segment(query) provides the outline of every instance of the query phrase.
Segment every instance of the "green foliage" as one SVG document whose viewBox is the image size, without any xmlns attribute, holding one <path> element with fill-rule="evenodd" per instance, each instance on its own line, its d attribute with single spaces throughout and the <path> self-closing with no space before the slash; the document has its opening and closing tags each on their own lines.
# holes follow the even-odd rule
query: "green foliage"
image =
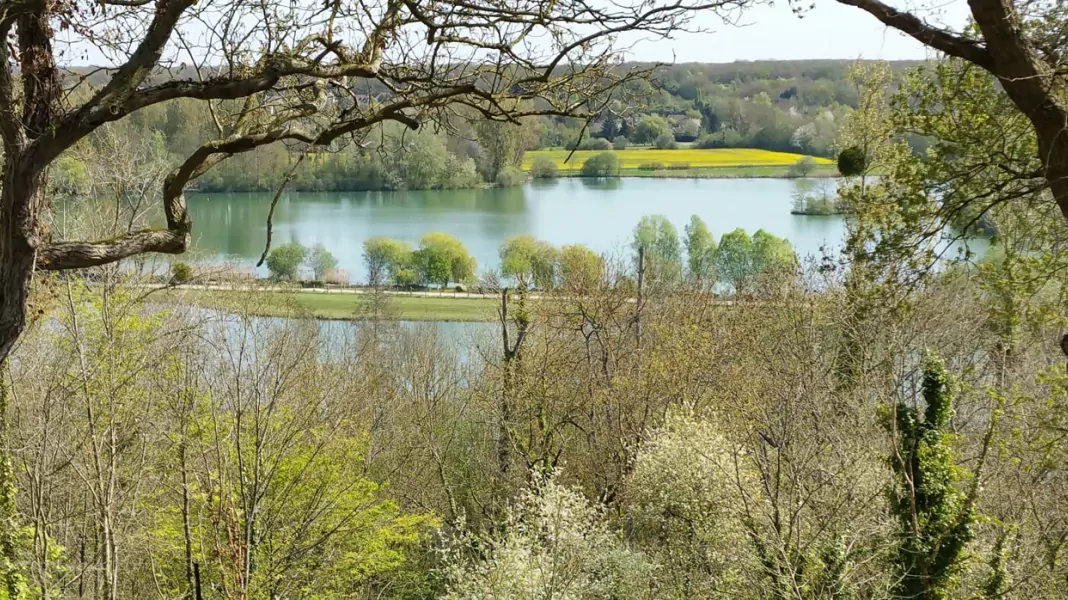
<svg viewBox="0 0 1068 600">
<path fill-rule="evenodd" d="M 646 280 L 652 284 L 667 284 L 679 282 L 682 272 L 682 251 L 676 228 L 667 218 L 661 215 L 646 215 L 640 220 L 634 231 L 632 245 L 635 263 L 637 265 L 639 247 L 644 249 Z"/>
<path fill-rule="evenodd" d="M 612 149 L 617 151 L 624 150 L 629 146 L 629 140 L 625 137 L 620 135 L 612 139 Z"/>
<path fill-rule="evenodd" d="M 516 181 L 514 173 L 522 162 L 524 152 L 531 143 L 534 135 L 533 122 L 524 118 L 520 124 L 482 119 L 475 123 L 479 151 L 477 161 L 478 171 L 486 182 L 494 182 L 503 187 L 511 187 L 519 183 L 502 183 L 501 174 L 507 169 L 511 169 L 511 173 L 506 176 L 506 181 Z"/>
<path fill-rule="evenodd" d="M 505 277 L 514 278 L 521 287 L 533 286 L 540 289 L 550 289 L 555 286 L 557 260 L 560 252 L 549 243 L 538 240 L 528 234 L 507 239 L 500 248 L 501 274 Z"/>
<path fill-rule="evenodd" d="M 194 276 L 193 270 L 186 262 L 177 261 L 171 264 L 171 283 L 180 284 L 186 283 L 192 280 Z"/>
<path fill-rule="evenodd" d="M 308 252 L 305 261 L 308 266 L 312 271 L 313 275 L 315 281 L 322 281 L 326 273 L 337 266 L 338 262 L 336 258 L 320 243 L 312 247 Z"/>
<path fill-rule="evenodd" d="M 365 240 L 363 247 L 363 255 L 364 263 L 368 273 L 368 283 L 374 287 L 386 281 L 387 277 L 396 285 L 412 285 L 418 277 L 412 272 L 412 245 L 406 242 L 387 238 L 376 237 Z"/>
<path fill-rule="evenodd" d="M 752 262 L 753 258 L 753 245 L 752 240 L 746 231 L 740 227 L 721 236 L 714 264 L 719 281 L 732 285 L 738 290 L 742 289 L 751 277 L 754 271 Z"/>
<path fill-rule="evenodd" d="M 266 264 L 271 275 L 277 280 L 293 280 L 297 278 L 300 265 L 304 262 L 307 251 L 305 247 L 297 242 L 289 242 L 272 249 L 267 258 Z"/>
<path fill-rule="evenodd" d="M 671 130 L 669 125 L 666 120 L 658 116 L 646 116 L 639 122 L 631 139 L 637 144 L 652 144 L 662 136 L 671 136 Z"/>
<path fill-rule="evenodd" d="M 586 177 L 618 177 L 620 168 L 620 160 L 618 155 L 610 150 L 605 152 L 601 152 L 590 157 L 583 163 L 582 170 L 582 175 Z"/>
<path fill-rule="evenodd" d="M 761 229 L 754 233 L 752 240 L 753 257 L 751 263 L 755 274 L 766 274 L 787 272 L 791 273 L 797 267 L 798 259 L 789 240 L 775 236 Z"/>
<path fill-rule="evenodd" d="M 537 178 L 556 178 L 558 175 L 558 169 L 556 163 L 550 157 L 540 155 L 535 157 L 532 162 L 530 172 L 532 177 Z"/>
<path fill-rule="evenodd" d="M 559 277 L 561 288 L 576 291 L 583 291 L 592 289 L 604 277 L 604 258 L 583 244 L 571 244 L 561 247 L 559 262 Z"/>
<path fill-rule="evenodd" d="M 837 161 L 837 167 L 840 174 L 847 177 L 858 176 L 864 174 L 868 167 L 868 159 L 863 149 L 857 146 L 851 146 L 843 150 L 838 154 Z"/>
<path fill-rule="evenodd" d="M 673 149 L 677 147 L 674 135 L 669 132 L 667 133 L 662 133 L 656 137 L 653 143 L 654 147 L 658 149 Z"/>
<path fill-rule="evenodd" d="M 895 407 L 893 418 L 886 418 L 885 427 L 894 437 L 895 448 L 889 459 L 895 481 L 888 489 L 890 509 L 897 522 L 897 549 L 896 566 L 901 576 L 894 589 L 898 597 L 922 600 L 944 600 L 951 597 L 955 577 L 963 567 L 966 547 L 974 535 L 973 528 L 976 518 L 973 503 L 961 486 L 970 476 L 956 461 L 952 448 L 951 420 L 954 414 L 955 382 L 947 372 L 942 360 L 930 355 L 924 368 L 923 383 L 924 408 L 922 415 L 918 409 L 902 402 Z"/>
<path fill-rule="evenodd" d="M 504 166 L 497 174 L 495 183 L 499 187 L 516 187 L 524 184 L 527 178 L 525 173 L 518 168 L 513 166 Z"/>
<path fill-rule="evenodd" d="M 474 279 L 476 271 L 476 262 L 461 241 L 449 234 L 440 232 L 431 232 L 421 237 L 419 249 L 413 253 L 413 263 L 421 279 L 425 283 L 447 287 L 450 281 L 464 283 Z"/>
<path fill-rule="evenodd" d="M 685 239 L 684 243 L 687 257 L 689 276 L 699 282 L 707 281 L 714 278 L 714 267 L 717 245 L 715 238 L 709 230 L 705 222 L 696 215 L 692 215 L 690 222 L 684 227 Z"/>
</svg>

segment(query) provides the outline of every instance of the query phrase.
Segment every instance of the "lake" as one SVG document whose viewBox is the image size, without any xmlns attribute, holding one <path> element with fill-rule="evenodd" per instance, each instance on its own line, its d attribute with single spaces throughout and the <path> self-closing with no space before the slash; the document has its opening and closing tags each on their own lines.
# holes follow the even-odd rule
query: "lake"
<svg viewBox="0 0 1068 600">
<path fill-rule="evenodd" d="M 367 279 L 362 262 L 362 243 L 368 237 L 383 236 L 416 242 L 424 233 L 444 231 L 461 239 L 478 261 L 478 272 L 498 266 L 498 248 L 507 237 L 528 233 L 557 245 L 582 242 L 600 253 L 627 253 L 633 229 L 643 215 L 662 214 L 672 221 L 680 232 L 694 213 L 702 218 L 717 237 L 740 226 L 752 233 L 761 228 L 790 240 L 801 256 L 819 255 L 821 246 L 837 247 L 844 237 L 844 219 L 839 216 L 791 216 L 793 181 L 782 179 L 682 179 L 628 178 L 609 180 L 566 178 L 553 181 L 536 181 L 519 188 L 497 189 L 330 193 L 290 193 L 281 198 L 274 214 L 273 245 L 294 241 L 307 245 L 321 243 L 333 253 L 354 282 Z M 189 208 L 193 222 L 193 252 L 204 261 L 232 257 L 251 265 L 263 251 L 271 193 L 229 193 L 225 194 L 189 194 Z"/>
</svg>

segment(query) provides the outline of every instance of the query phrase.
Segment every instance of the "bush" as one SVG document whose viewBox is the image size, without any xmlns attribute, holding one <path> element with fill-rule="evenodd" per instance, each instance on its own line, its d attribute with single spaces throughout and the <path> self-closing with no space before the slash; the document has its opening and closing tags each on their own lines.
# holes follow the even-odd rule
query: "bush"
<svg viewBox="0 0 1068 600">
<path fill-rule="evenodd" d="M 534 158 L 530 171 L 531 176 L 535 178 L 556 178 L 558 175 L 558 168 L 555 162 L 551 159 L 545 156 L 538 156 Z"/>
<path fill-rule="evenodd" d="M 688 170 L 691 168 L 691 164 L 688 162 L 671 162 L 667 167 L 668 170 Z"/>
<path fill-rule="evenodd" d="M 660 134 L 654 141 L 654 146 L 658 149 L 675 149 L 677 146 L 674 136 L 670 133 L 665 132 Z"/>
<path fill-rule="evenodd" d="M 661 162 L 652 162 L 650 163 L 644 163 L 639 165 L 637 169 L 644 171 L 657 171 L 666 169 L 666 165 Z"/>
<path fill-rule="evenodd" d="M 585 161 L 582 167 L 582 175 L 588 177 L 614 177 L 618 176 L 620 167 L 620 160 L 617 154 L 611 151 L 606 151 L 593 155 Z"/>
<path fill-rule="evenodd" d="M 513 166 L 504 166 L 499 172 L 496 178 L 496 183 L 498 187 L 514 187 L 522 185 L 526 180 L 526 174 L 519 169 Z"/>
<path fill-rule="evenodd" d="M 174 262 L 171 267 L 171 283 L 176 284 L 186 283 L 192 280 L 194 275 L 193 270 L 187 263 L 181 262 Z"/>
<path fill-rule="evenodd" d="M 612 141 L 612 148 L 615 150 L 624 150 L 629 146 L 629 141 L 626 137 L 622 136 L 616 136 Z"/>
<path fill-rule="evenodd" d="M 574 149 L 583 150 L 610 150 L 612 147 L 612 143 L 604 138 L 587 138 L 582 140 L 576 145 L 572 145 L 567 148 L 570 150 Z"/>
<path fill-rule="evenodd" d="M 856 146 L 852 146 L 844 150 L 838 155 L 837 164 L 838 169 L 841 175 L 846 176 L 855 176 L 863 174 L 868 166 L 868 160 L 864 150 Z"/>
</svg>

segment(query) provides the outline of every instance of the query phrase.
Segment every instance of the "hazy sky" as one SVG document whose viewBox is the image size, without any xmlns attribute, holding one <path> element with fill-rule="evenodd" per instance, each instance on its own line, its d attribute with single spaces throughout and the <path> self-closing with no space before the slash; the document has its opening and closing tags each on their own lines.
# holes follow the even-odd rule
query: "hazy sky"
<svg viewBox="0 0 1068 600">
<path fill-rule="evenodd" d="M 673 51 L 675 62 L 726 62 L 738 60 L 832 58 L 855 59 L 924 59 L 930 54 L 922 45 L 910 38 L 887 28 L 866 12 L 828 0 L 815 0 L 816 4 L 802 19 L 794 15 L 784 1 L 773 7 L 764 6 L 746 11 L 741 18 L 742 26 L 725 25 L 708 16 L 700 18 L 699 24 L 716 31 L 705 34 L 684 34 L 674 40 L 645 42 L 635 48 L 633 59 L 671 61 Z M 928 3 L 917 9 L 915 3 L 890 3 L 902 8 L 910 6 L 930 21 L 959 28 L 965 24 L 968 15 L 966 2 L 958 0 L 936 4 Z"/>
</svg>

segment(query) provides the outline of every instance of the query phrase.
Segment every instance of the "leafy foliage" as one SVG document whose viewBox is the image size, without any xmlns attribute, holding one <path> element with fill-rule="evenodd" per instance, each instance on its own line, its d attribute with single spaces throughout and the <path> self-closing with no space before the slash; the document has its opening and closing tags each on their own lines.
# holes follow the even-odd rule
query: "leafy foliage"
<svg viewBox="0 0 1068 600">
<path fill-rule="evenodd" d="M 299 268 L 304 261 L 307 253 L 306 247 L 297 242 L 288 242 L 272 249 L 267 258 L 266 265 L 273 278 L 280 280 L 296 280 Z"/>
<path fill-rule="evenodd" d="M 940 359 L 929 357 L 923 375 L 923 398 L 926 405 L 921 417 L 921 411 L 902 402 L 896 406 L 893 419 L 887 419 L 886 428 L 895 438 L 895 451 L 889 460 L 896 479 L 888 491 L 891 511 L 898 521 L 898 567 L 902 576 L 895 590 L 900 597 L 924 600 L 942 600 L 951 597 L 953 578 L 961 569 L 965 548 L 974 536 L 973 528 L 976 518 L 971 500 L 960 487 L 968 475 L 955 461 L 951 445 L 950 421 L 954 414 L 954 384 Z"/>
</svg>

